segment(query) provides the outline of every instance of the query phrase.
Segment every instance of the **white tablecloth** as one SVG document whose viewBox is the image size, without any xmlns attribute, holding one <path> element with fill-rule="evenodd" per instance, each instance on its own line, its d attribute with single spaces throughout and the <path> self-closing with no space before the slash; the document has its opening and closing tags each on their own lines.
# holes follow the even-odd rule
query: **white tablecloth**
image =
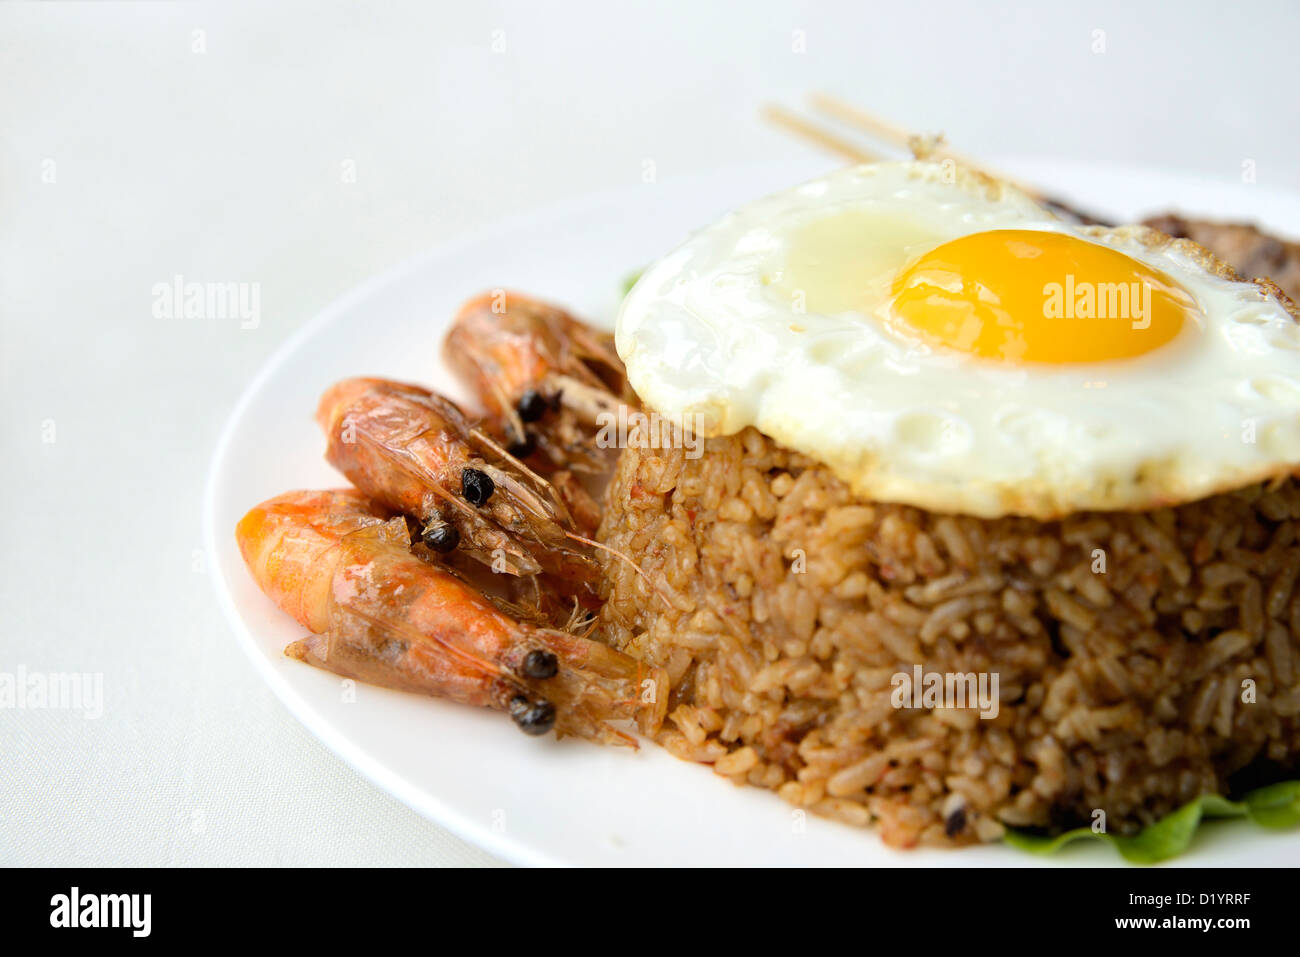
<svg viewBox="0 0 1300 957">
<path fill-rule="evenodd" d="M 835 91 L 915 128 L 947 131 L 952 142 L 973 153 L 1035 153 L 1191 168 L 1212 177 L 1238 177 L 1249 160 L 1260 183 L 1300 187 L 1294 44 L 1300 24 L 1294 5 L 1102 2 L 1019 10 L 987 4 L 621 3 L 386 3 L 65 3 L 0 5 L 0 367 L 1 375 L 0 674 L 82 672 L 103 675 L 103 716 L 92 720 L 73 710 L 0 708 L 0 864 L 484 864 L 493 860 L 370 786 L 315 742 L 264 689 L 237 647 L 215 603 L 200 540 L 199 501 L 214 442 L 237 396 L 272 350 L 313 313 L 369 275 L 484 221 L 575 193 L 639 181 L 648 160 L 662 179 L 716 165 L 810 154 L 755 120 L 764 100 L 794 104 L 810 88 Z M 157 318 L 153 287 L 176 278 L 261 284 L 261 322 L 252 330 L 230 321 Z"/>
</svg>

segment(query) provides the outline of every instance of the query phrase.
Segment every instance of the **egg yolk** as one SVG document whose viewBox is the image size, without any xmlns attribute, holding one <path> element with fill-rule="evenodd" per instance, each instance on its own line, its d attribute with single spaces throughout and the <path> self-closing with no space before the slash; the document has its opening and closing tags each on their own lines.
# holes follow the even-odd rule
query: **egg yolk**
<svg viewBox="0 0 1300 957">
<path fill-rule="evenodd" d="M 1197 310 L 1188 292 L 1155 270 L 1109 247 L 1056 232 L 1010 229 L 969 234 L 928 251 L 895 277 L 890 322 L 900 331 L 933 344 L 977 356 L 1012 362 L 1072 363 L 1127 359 L 1149 353 L 1172 340 Z"/>
</svg>

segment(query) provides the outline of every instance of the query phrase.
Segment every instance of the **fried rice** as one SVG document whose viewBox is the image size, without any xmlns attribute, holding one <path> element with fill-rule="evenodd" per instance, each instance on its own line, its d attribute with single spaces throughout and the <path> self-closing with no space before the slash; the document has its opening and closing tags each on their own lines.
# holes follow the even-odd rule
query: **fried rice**
<svg viewBox="0 0 1300 957">
<path fill-rule="evenodd" d="M 857 499 L 826 467 L 749 429 L 738 435 L 706 440 L 698 457 L 683 448 L 623 450 L 607 498 L 600 539 L 637 564 L 605 556 L 604 638 L 613 646 L 668 670 L 672 690 L 659 742 L 680 758 L 706 763 L 734 782 L 770 788 L 795 805 L 857 825 L 873 824 L 892 846 L 958 845 L 999 839 L 1005 827 L 1057 829 L 1104 818 L 1110 832 L 1131 833 L 1203 793 L 1227 793 L 1241 780 L 1283 776 L 1300 758 L 1300 485 L 1290 478 L 1154 511 L 1083 513 L 1048 522 L 1016 517 L 979 519 Z M 997 675 L 999 707 L 994 718 L 968 707 L 895 707 L 894 681 L 919 665 L 925 673 Z"/>
</svg>

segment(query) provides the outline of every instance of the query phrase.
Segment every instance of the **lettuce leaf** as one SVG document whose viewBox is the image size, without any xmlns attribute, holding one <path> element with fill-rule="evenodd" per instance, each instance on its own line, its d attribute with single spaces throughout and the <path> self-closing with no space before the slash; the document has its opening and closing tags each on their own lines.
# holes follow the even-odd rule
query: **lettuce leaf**
<svg viewBox="0 0 1300 957">
<path fill-rule="evenodd" d="M 1055 836 L 1045 836 L 1008 829 L 1004 837 L 1005 842 L 1019 849 L 1038 854 L 1050 854 L 1079 839 L 1098 839 L 1110 842 L 1123 857 L 1132 863 L 1152 864 L 1178 856 L 1187 850 L 1200 823 L 1206 819 L 1244 817 L 1259 826 L 1276 830 L 1300 826 L 1300 779 L 1270 785 L 1248 793 L 1237 802 L 1217 795 L 1204 795 L 1185 805 L 1133 836 L 1114 835 L 1094 832 L 1090 827 L 1080 827 Z"/>
<path fill-rule="evenodd" d="M 645 270 L 638 270 L 625 276 L 622 282 L 622 293 L 625 297 L 643 274 Z"/>
</svg>

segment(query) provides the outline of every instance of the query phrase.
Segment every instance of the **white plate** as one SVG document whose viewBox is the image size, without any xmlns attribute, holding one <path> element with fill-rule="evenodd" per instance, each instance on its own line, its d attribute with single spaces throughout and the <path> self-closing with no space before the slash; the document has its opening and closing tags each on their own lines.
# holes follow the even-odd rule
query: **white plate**
<svg viewBox="0 0 1300 957">
<path fill-rule="evenodd" d="M 338 678 L 284 658 L 280 651 L 302 631 L 255 588 L 235 548 L 232 529 L 248 507 L 290 488 L 345 485 L 323 460 L 323 439 L 312 419 L 319 394 L 339 377 L 368 374 L 413 380 L 458 394 L 437 356 L 446 323 L 460 302 L 479 291 L 505 286 L 566 305 L 596 322 L 612 319 L 622 277 L 676 246 L 686 233 L 733 206 L 830 168 L 805 164 L 740 168 L 586 197 L 499 225 L 414 260 L 365 284 L 309 322 L 272 357 L 238 402 L 214 455 L 205 502 L 205 536 L 217 569 L 215 585 L 237 635 L 262 677 L 292 712 L 332 750 L 380 787 L 463 837 L 511 861 L 529 864 L 654 865 L 1021 865 L 1041 860 L 999 845 L 956 852 L 890 850 L 873 833 L 803 816 L 767 790 L 734 787 L 704 767 L 678 761 L 651 744 L 632 751 L 525 737 L 502 715 L 418 696 L 359 686 L 354 703 L 343 702 Z M 1167 209 L 1256 219 L 1285 232 L 1300 233 L 1300 196 L 1250 184 L 1225 184 L 1154 172 L 1003 158 L 998 166 L 1101 212 L 1124 218 Z M 1266 864 L 1298 857 L 1300 834 L 1267 834 L 1234 822 L 1209 826 L 1180 864 Z M 1120 860 L 1108 846 L 1073 846 L 1042 863 L 1111 864 Z"/>
</svg>

